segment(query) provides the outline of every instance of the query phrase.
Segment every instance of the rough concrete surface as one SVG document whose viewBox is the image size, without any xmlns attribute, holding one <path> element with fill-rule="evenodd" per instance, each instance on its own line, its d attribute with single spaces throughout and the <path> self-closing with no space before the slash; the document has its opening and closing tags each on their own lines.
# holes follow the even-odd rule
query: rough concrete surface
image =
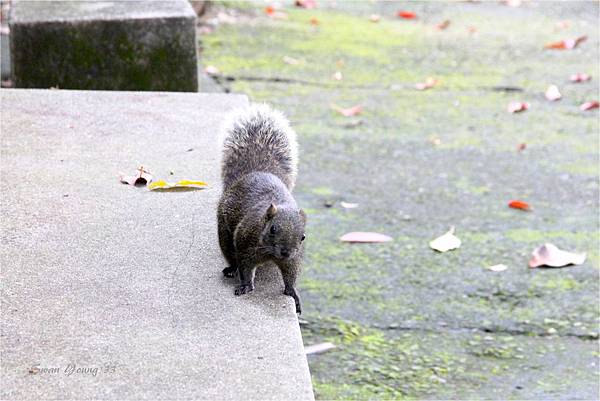
<svg viewBox="0 0 600 401">
<path fill-rule="evenodd" d="M 195 24 L 196 16 L 186 0 L 148 2 L 142 1 L 113 2 L 59 1 L 14 1 L 10 13 L 12 77 L 15 87 L 34 88 L 45 88 L 56 87 L 65 89 L 180 91 L 198 91 Z"/>
<path fill-rule="evenodd" d="M 328 341 L 338 346 L 332 351 L 308 357 L 317 399 L 598 399 L 600 366 L 598 342 L 599 304 L 599 110 L 581 111 L 583 102 L 598 100 L 599 72 L 598 1 L 524 1 L 517 8 L 498 1 L 463 2 L 423 1 L 318 2 L 317 9 L 301 9 L 286 3 L 276 8 L 287 17 L 266 15 L 263 3 L 237 3 L 234 7 L 215 9 L 206 22 L 222 21 L 202 37 L 202 62 L 223 72 L 217 79 L 224 89 L 246 93 L 254 101 L 267 101 L 286 112 L 298 134 L 301 155 L 295 196 L 308 215 L 305 270 L 299 285 L 303 295 L 303 337 L 306 345 Z M 528 269 L 527 263 L 533 249 L 546 241 L 575 252 L 588 252 L 584 265 L 553 269 Z M 381 244 L 345 244 L 338 238 L 350 231 L 375 231 L 394 237 L 392 242 Z M 460 249 L 440 255 L 427 244 L 452 226 L 463 243 Z M 588 35 L 586 40 L 573 50 L 546 50 L 546 43 Z M 511 115 L 506 111 L 511 100 L 531 103 L 528 111 Z M 361 114 L 347 118 L 334 111 L 331 105 L 346 108 L 361 104 Z M 564 97 L 557 102 L 547 101 L 543 91 L 556 84 Z M 512 198 L 529 202 L 534 210 L 525 212 L 507 207 Z M 414 86 L 430 77 L 438 79 L 437 86 L 420 92 Z M 570 83 L 569 75 L 582 72 L 593 76 L 588 82 Z M 401 10 L 414 12 L 417 18 L 409 21 L 395 16 Z M 502 263 L 509 269 L 494 273 L 486 267 Z M 354 210 L 341 207 L 340 200 L 359 204 Z M 380 15 L 380 22 L 371 22 L 371 14 Z M 447 19 L 446 30 L 435 28 Z"/>
<path fill-rule="evenodd" d="M 241 95 L 25 90 L 2 90 L 1 152 L 2 208 L 1 274 L 2 290 L 0 399 L 313 399 L 310 378 L 293 301 L 282 294 L 283 284 L 274 269 L 259 272 L 256 292 L 243 297 L 233 296 L 234 283 L 222 278 L 223 259 L 218 248 L 215 211 L 220 190 L 217 136 L 219 126 L 228 110 L 248 104 L 246 97 Z M 142 163 L 157 177 L 172 181 L 185 178 L 206 180 L 211 187 L 197 192 L 157 193 L 119 183 L 118 172 L 132 173 Z"/>
</svg>

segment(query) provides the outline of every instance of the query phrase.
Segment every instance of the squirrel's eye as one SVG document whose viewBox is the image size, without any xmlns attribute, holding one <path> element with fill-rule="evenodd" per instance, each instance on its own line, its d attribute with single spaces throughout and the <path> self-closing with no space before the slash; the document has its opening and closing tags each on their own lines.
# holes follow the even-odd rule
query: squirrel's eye
<svg viewBox="0 0 600 401">
<path fill-rule="evenodd" d="M 271 234 L 275 234 L 276 233 L 276 229 L 274 225 L 273 224 L 270 228 L 270 232 Z"/>
<path fill-rule="evenodd" d="M 305 235 L 302 235 L 301 240 L 301 242 L 305 240 Z"/>
</svg>

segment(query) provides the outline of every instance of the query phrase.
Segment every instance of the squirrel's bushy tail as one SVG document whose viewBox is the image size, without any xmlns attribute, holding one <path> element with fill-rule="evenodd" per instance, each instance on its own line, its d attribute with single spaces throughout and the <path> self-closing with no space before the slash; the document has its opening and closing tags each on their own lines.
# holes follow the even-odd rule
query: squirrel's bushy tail
<svg viewBox="0 0 600 401">
<path fill-rule="evenodd" d="M 290 191 L 294 188 L 297 171 L 297 148 L 296 135 L 284 115 L 265 104 L 251 106 L 232 116 L 231 120 L 225 125 L 225 136 L 223 146 L 222 177 L 225 190 L 238 179 L 244 175 L 253 172 L 267 172 L 275 175 L 281 179 Z"/>
</svg>

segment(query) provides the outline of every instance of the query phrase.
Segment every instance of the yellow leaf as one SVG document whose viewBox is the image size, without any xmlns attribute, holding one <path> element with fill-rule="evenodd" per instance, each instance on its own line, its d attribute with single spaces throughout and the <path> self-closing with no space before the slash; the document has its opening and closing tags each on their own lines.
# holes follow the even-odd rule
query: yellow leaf
<svg viewBox="0 0 600 401">
<path fill-rule="evenodd" d="M 153 182 L 147 186 L 150 191 L 151 190 L 166 191 L 170 190 L 177 191 L 184 191 L 189 190 L 202 189 L 208 186 L 208 184 L 202 181 L 186 180 L 181 180 L 175 183 L 169 183 L 163 180 Z"/>
</svg>

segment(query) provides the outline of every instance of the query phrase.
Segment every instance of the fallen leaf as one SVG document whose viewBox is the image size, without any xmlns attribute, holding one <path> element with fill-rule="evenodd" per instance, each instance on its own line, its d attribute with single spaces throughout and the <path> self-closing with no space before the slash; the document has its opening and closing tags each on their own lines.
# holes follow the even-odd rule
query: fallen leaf
<svg viewBox="0 0 600 401">
<path fill-rule="evenodd" d="M 320 343 L 305 347 L 305 353 L 306 355 L 317 354 L 325 352 L 335 348 L 337 347 L 333 344 L 329 342 L 324 342 L 326 343 Z"/>
<path fill-rule="evenodd" d="M 591 76 L 585 73 L 575 73 L 577 74 L 572 74 L 569 78 L 570 81 L 576 83 L 583 82 L 591 80 Z"/>
<path fill-rule="evenodd" d="M 545 92 L 545 96 L 547 100 L 551 101 L 555 101 L 561 99 L 562 96 L 557 86 L 555 85 L 550 85 Z"/>
<path fill-rule="evenodd" d="M 477 28 L 472 26 L 471 26 L 467 28 L 467 30 L 469 34 L 473 34 L 477 32 Z"/>
<path fill-rule="evenodd" d="M 417 17 L 417 16 L 414 12 L 401 10 L 403 11 L 397 11 L 397 17 L 405 19 L 416 19 Z"/>
<path fill-rule="evenodd" d="M 204 189 L 208 184 L 202 181 L 184 180 L 181 180 L 175 183 L 169 183 L 161 180 L 150 183 L 147 188 L 152 191 L 187 191 L 189 190 Z"/>
<path fill-rule="evenodd" d="M 295 4 L 296 7 L 299 7 L 307 9 L 313 9 L 317 7 L 316 1 L 312 0 L 296 0 L 294 4 Z"/>
<path fill-rule="evenodd" d="M 507 110 L 510 113 L 515 113 L 522 112 L 529 109 L 530 106 L 529 103 L 523 102 L 518 102 L 514 101 L 516 102 L 512 102 L 508 105 Z"/>
<path fill-rule="evenodd" d="M 364 120 L 360 119 L 354 119 L 347 122 L 342 125 L 345 128 L 354 128 L 363 124 L 364 124 Z"/>
<path fill-rule="evenodd" d="M 359 206 L 357 203 L 350 203 L 342 201 L 341 200 L 340 204 L 343 208 L 347 209 L 351 209 L 356 208 Z"/>
<path fill-rule="evenodd" d="M 139 166 L 135 175 L 131 176 L 127 176 L 121 173 L 119 179 L 121 183 L 130 185 L 135 186 L 143 186 L 148 184 L 152 182 L 153 177 L 149 171 L 145 170 L 143 166 Z"/>
<path fill-rule="evenodd" d="M 439 30 L 444 30 L 448 28 L 450 24 L 450 20 L 444 20 L 444 21 L 436 25 L 436 29 Z"/>
<path fill-rule="evenodd" d="M 272 18 L 277 19 L 287 19 L 288 17 L 286 13 L 281 11 L 277 11 L 274 6 L 266 6 L 264 10 L 267 15 Z"/>
<path fill-rule="evenodd" d="M 504 2 L 507 6 L 512 7 L 520 7 L 522 4 L 522 0 L 505 0 Z"/>
<path fill-rule="evenodd" d="M 352 232 L 344 235 L 340 237 L 340 241 L 344 242 L 357 243 L 376 243 L 387 242 L 392 241 L 392 238 L 386 235 L 381 234 L 372 232 Z"/>
<path fill-rule="evenodd" d="M 437 146 L 441 145 L 441 141 L 440 138 L 436 137 L 430 137 L 428 140 L 429 142 L 435 146 Z"/>
<path fill-rule="evenodd" d="M 530 211 L 531 209 L 530 205 L 526 202 L 519 200 L 511 200 L 508 204 L 509 207 L 511 208 L 518 209 L 526 211 Z"/>
<path fill-rule="evenodd" d="M 541 266 L 557 267 L 561 267 L 573 264 L 574 265 L 579 265 L 583 264 L 586 258 L 586 253 L 573 253 L 561 250 L 551 243 L 547 243 L 534 249 L 528 267 L 533 268 Z"/>
<path fill-rule="evenodd" d="M 549 43 L 544 46 L 546 49 L 563 50 L 570 50 L 575 48 L 581 43 L 586 40 L 587 40 L 587 36 L 584 35 L 574 39 L 563 40 Z"/>
<path fill-rule="evenodd" d="M 208 75 L 218 75 L 221 73 L 219 69 L 217 67 L 210 65 L 208 66 L 206 66 L 204 70 Z"/>
<path fill-rule="evenodd" d="M 339 81 L 343 79 L 343 76 L 341 72 L 340 71 L 336 71 L 332 76 L 332 77 L 334 80 L 338 80 Z"/>
<path fill-rule="evenodd" d="M 442 253 L 451 250 L 459 248 L 461 245 L 461 240 L 454 235 L 455 229 L 454 227 L 451 227 L 449 231 L 443 235 L 433 240 L 428 245 L 433 249 Z"/>
<path fill-rule="evenodd" d="M 527 145 L 526 143 L 520 143 L 517 147 L 517 151 L 524 151 L 526 149 Z"/>
<path fill-rule="evenodd" d="M 301 63 L 301 61 L 292 57 L 286 56 L 283 57 L 283 62 L 290 65 L 297 65 Z"/>
<path fill-rule="evenodd" d="M 372 22 L 375 23 L 379 22 L 381 18 L 380 15 L 375 14 L 371 14 L 370 18 L 368 19 Z"/>
<path fill-rule="evenodd" d="M 589 101 L 591 102 L 586 102 L 581 105 L 580 106 L 580 110 L 585 111 L 599 108 L 600 106 L 599 102 L 597 101 Z"/>
<path fill-rule="evenodd" d="M 357 115 L 361 113 L 362 111 L 362 106 L 358 105 L 348 108 L 342 108 L 334 104 L 332 104 L 332 108 L 339 113 L 347 117 Z"/>
<path fill-rule="evenodd" d="M 311 25 L 319 25 L 319 21 L 316 17 L 312 17 L 311 19 L 310 17 L 310 21 Z"/>
<path fill-rule="evenodd" d="M 501 272 L 507 270 L 508 267 L 506 265 L 502 264 L 496 264 L 498 265 L 494 265 L 486 267 L 486 269 L 487 269 L 494 272 Z"/>
<path fill-rule="evenodd" d="M 425 90 L 434 87 L 438 82 L 438 80 L 434 78 L 430 77 L 428 77 L 424 83 L 417 83 L 414 87 L 418 90 Z"/>
</svg>

